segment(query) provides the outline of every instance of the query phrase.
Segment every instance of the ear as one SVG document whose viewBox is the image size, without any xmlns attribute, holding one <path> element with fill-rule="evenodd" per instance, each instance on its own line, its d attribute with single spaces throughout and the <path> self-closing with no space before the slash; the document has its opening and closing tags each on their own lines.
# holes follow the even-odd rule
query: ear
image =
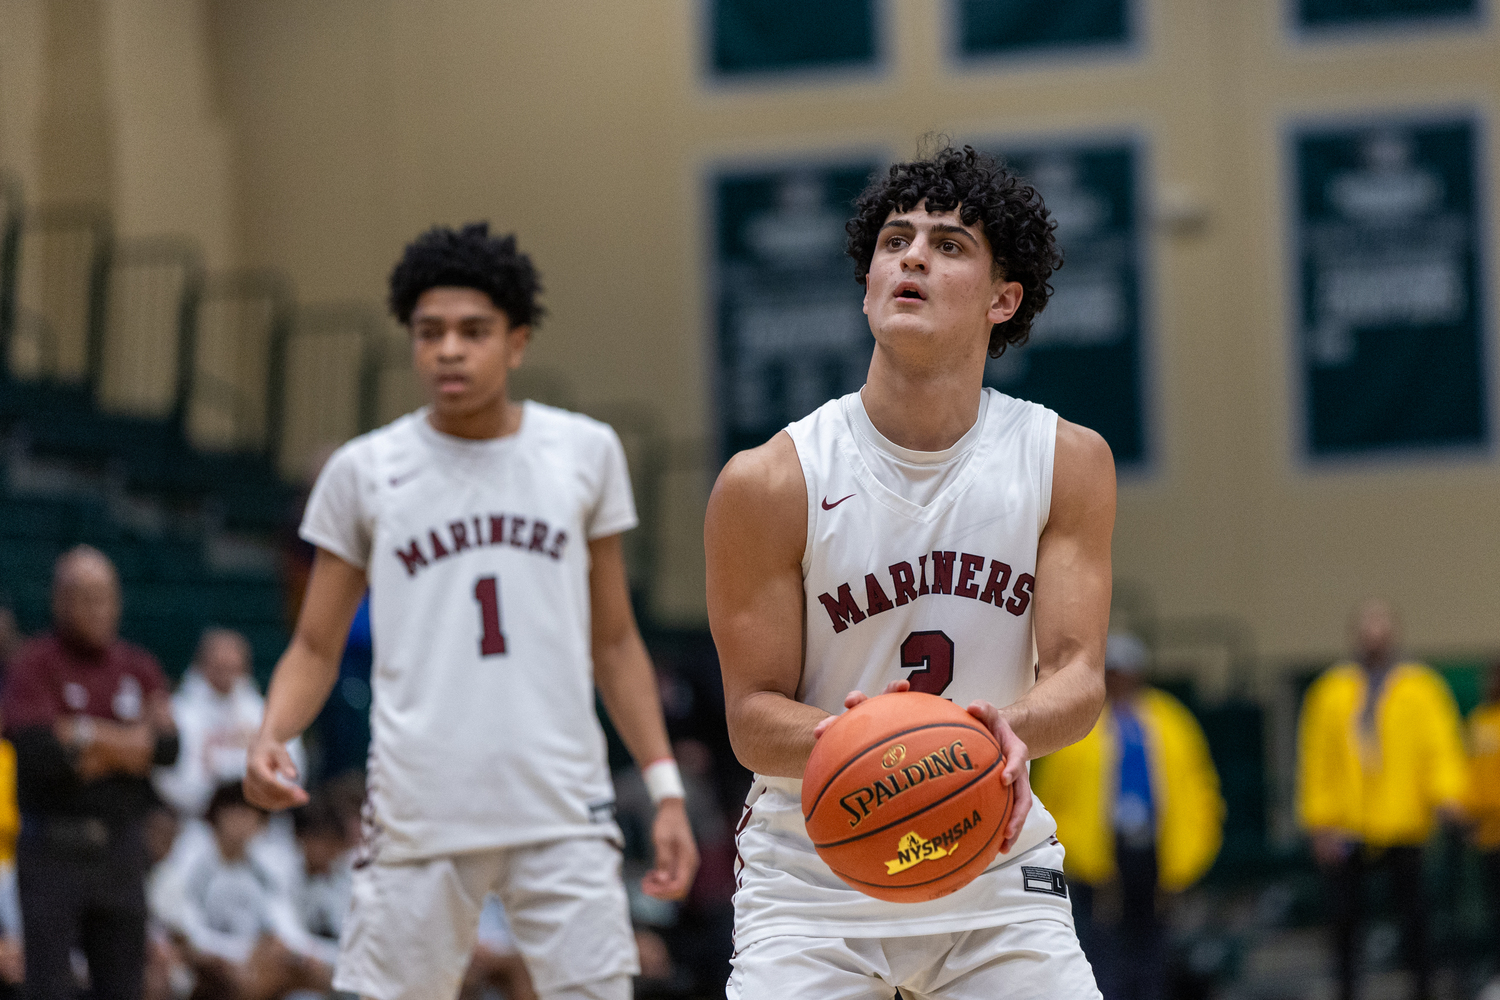
<svg viewBox="0 0 1500 1000">
<path fill-rule="evenodd" d="M 991 304 L 987 313 L 987 319 L 992 325 L 1002 323 L 1010 319 L 1018 309 L 1023 299 L 1023 289 L 1020 282 L 997 280 L 993 284 Z"/>
<path fill-rule="evenodd" d="M 527 348 L 531 339 L 532 329 L 529 325 L 512 326 L 506 331 L 505 336 L 507 343 L 507 365 L 509 369 L 516 370 L 521 365 Z"/>
<path fill-rule="evenodd" d="M 869 293 L 870 287 L 869 285 L 868 274 L 861 283 L 864 287 L 864 291 L 862 297 L 862 311 L 865 315 L 869 316 Z"/>
</svg>

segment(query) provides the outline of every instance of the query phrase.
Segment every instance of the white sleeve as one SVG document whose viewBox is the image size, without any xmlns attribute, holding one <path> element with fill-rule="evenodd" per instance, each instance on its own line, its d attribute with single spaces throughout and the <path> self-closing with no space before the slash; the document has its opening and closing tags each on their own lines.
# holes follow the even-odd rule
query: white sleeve
<svg viewBox="0 0 1500 1000">
<path fill-rule="evenodd" d="M 607 435 L 600 455 L 601 471 L 599 494 L 588 519 L 587 536 L 590 541 L 627 531 L 637 526 L 638 522 L 624 450 L 619 438 L 614 429 L 606 427 Z"/>
<path fill-rule="evenodd" d="M 354 566 L 363 568 L 367 567 L 371 545 L 370 528 L 365 505 L 361 471 L 359 467 L 360 449 L 347 443 L 330 458 L 319 475 L 308 501 L 299 533 L 304 540 L 335 555 Z"/>
</svg>

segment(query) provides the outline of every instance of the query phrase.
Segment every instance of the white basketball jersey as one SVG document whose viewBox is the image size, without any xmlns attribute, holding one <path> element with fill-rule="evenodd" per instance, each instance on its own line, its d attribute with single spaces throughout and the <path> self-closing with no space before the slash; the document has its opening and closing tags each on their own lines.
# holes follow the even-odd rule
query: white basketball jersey
<svg viewBox="0 0 1500 1000">
<path fill-rule="evenodd" d="M 623 450 L 612 428 L 582 416 L 528 401 L 516 434 L 475 442 L 438 433 L 420 410 L 348 443 L 329 460 L 312 493 L 301 530 L 302 538 L 365 570 L 370 586 L 374 664 L 367 823 L 372 849 L 381 861 L 399 861 L 583 835 L 618 837 L 604 739 L 594 708 L 588 542 L 636 526 Z"/>
<path fill-rule="evenodd" d="M 1051 410 L 986 389 L 978 429 L 966 456 L 924 506 L 883 485 L 861 455 L 854 418 L 864 419 L 858 393 L 830 402 L 788 428 L 808 487 L 808 530 L 803 561 L 805 653 L 797 700 L 839 714 L 850 690 L 877 694 L 892 680 L 908 678 L 914 687 L 965 705 L 982 699 L 1002 707 L 1021 698 L 1035 683 L 1035 651 L 1031 613 L 1038 540 L 1048 516 L 1057 416 Z M 737 947 L 774 935 L 886 937 L 953 932 L 1005 923 L 1027 916 L 1002 903 L 993 886 L 994 870 L 1053 836 L 1056 825 L 1040 802 L 1034 802 L 1018 843 L 967 887 L 926 903 L 887 903 L 847 887 L 818 857 L 805 831 L 798 780 L 756 776 L 738 838 L 740 864 L 735 933 Z"/>
</svg>

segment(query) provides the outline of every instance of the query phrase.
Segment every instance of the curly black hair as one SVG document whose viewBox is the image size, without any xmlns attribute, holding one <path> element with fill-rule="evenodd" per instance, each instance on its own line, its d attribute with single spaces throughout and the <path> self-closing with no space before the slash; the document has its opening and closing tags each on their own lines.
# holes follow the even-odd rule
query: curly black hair
<svg viewBox="0 0 1500 1000">
<path fill-rule="evenodd" d="M 437 225 L 408 244 L 389 278 L 389 307 L 401 324 L 408 325 L 419 296 L 433 287 L 464 287 L 483 291 L 506 316 L 512 326 L 537 326 L 546 311 L 536 300 L 543 287 L 529 255 L 518 251 L 514 234 L 491 236 L 487 222 L 472 222 L 457 230 Z"/>
<path fill-rule="evenodd" d="M 980 222 L 991 247 L 995 267 L 1003 278 L 1021 283 L 1024 296 L 1014 316 L 991 329 L 989 356 L 999 357 L 1009 345 L 1020 346 L 1027 342 L 1035 316 L 1044 308 L 1053 289 L 1048 280 L 1063 260 L 1053 234 L 1056 227 L 1037 191 L 992 156 L 965 145 L 962 150 L 947 146 L 928 159 L 893 164 L 884 178 L 876 177 L 855 201 L 857 215 L 847 223 L 846 253 L 856 261 L 856 280 L 865 283 L 882 226 L 892 212 L 907 213 L 925 199 L 928 212 L 957 211 L 965 226 Z"/>
</svg>

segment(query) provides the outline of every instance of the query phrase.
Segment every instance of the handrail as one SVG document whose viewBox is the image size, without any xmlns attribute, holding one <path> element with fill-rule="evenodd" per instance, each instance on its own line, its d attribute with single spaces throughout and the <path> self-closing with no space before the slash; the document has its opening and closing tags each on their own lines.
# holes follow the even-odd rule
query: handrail
<svg viewBox="0 0 1500 1000">
<path fill-rule="evenodd" d="M 91 391 L 97 393 L 103 375 L 103 354 L 107 309 L 108 277 L 114 239 L 109 213 L 103 206 L 92 202 L 66 202 L 41 205 L 24 213 L 21 228 L 23 233 L 76 229 L 90 231 L 92 238 L 92 249 L 87 286 L 85 342 L 85 379 Z M 17 274 L 20 270 L 20 255 L 18 251 Z"/>
<path fill-rule="evenodd" d="M 276 418 L 274 424 L 268 418 L 268 427 L 274 426 L 276 435 L 269 440 L 272 449 L 267 453 L 274 466 L 279 468 L 282 460 L 287 381 L 284 372 L 293 338 L 333 335 L 355 331 L 360 337 L 360 369 L 357 382 L 356 423 L 360 433 L 373 429 L 377 421 L 381 320 L 378 310 L 366 303 L 354 301 L 315 304 L 297 307 L 294 320 L 274 338 L 271 353 L 275 371 L 279 373 L 278 385 L 270 398 Z"/>
<path fill-rule="evenodd" d="M 170 419 L 179 431 L 185 431 L 187 404 L 193 385 L 198 304 L 202 294 L 205 274 L 200 251 L 195 241 L 178 235 L 123 239 L 115 246 L 110 262 L 110 271 L 131 267 L 176 266 L 181 269 L 183 283 L 179 299 L 176 319 L 175 370 Z"/>
<path fill-rule="evenodd" d="M 295 291 L 291 281 L 280 271 L 269 268 L 254 268 L 207 274 L 198 304 L 199 320 L 194 327 L 193 378 L 183 401 L 184 422 L 198 392 L 212 384 L 210 394 L 229 401 L 242 417 L 249 409 L 243 390 L 198 367 L 199 352 L 195 344 L 202 333 L 202 312 L 210 303 L 263 300 L 268 303 L 270 316 L 266 334 L 266 353 L 264 381 L 261 387 L 264 407 L 260 440 L 255 449 L 274 464 L 283 415 L 281 396 L 284 385 L 283 359 L 277 352 L 282 351 L 295 317 Z"/>
</svg>

